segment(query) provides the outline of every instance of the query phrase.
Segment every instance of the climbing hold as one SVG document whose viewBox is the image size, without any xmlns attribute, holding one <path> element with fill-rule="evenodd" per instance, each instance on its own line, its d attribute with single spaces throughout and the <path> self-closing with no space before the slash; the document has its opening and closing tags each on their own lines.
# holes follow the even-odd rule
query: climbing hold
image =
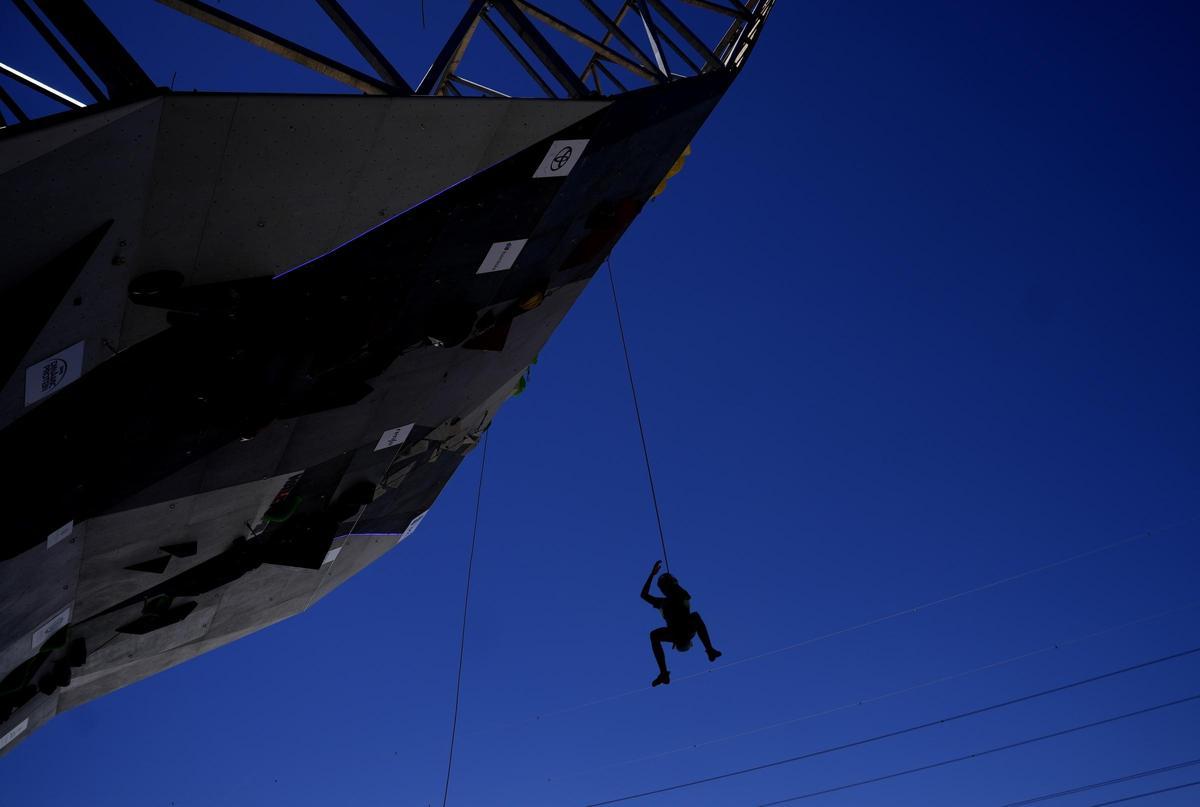
<svg viewBox="0 0 1200 807">
<path fill-rule="evenodd" d="M 141 275 L 133 279 L 128 286 L 128 293 L 131 300 L 140 303 L 152 301 L 170 292 L 178 290 L 184 284 L 184 277 L 180 272 L 169 270 L 156 270 Z"/>
<path fill-rule="evenodd" d="M 664 193 L 670 180 L 683 170 L 687 159 L 691 155 L 692 151 L 690 145 L 688 145 L 660 183 L 652 195 L 652 199 L 657 197 Z"/>
</svg>

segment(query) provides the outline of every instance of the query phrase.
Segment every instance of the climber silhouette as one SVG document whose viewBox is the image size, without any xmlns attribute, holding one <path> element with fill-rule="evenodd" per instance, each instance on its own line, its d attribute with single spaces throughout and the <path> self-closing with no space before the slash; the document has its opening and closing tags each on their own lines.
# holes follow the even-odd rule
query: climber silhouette
<svg viewBox="0 0 1200 807">
<path fill-rule="evenodd" d="M 662 643 L 669 642 L 681 653 L 691 648 L 693 636 L 698 635 L 710 662 L 720 657 L 722 653 L 713 648 L 706 626 L 699 614 L 690 611 L 690 594 L 682 587 L 673 575 L 666 573 L 659 576 L 658 585 L 665 597 L 658 597 L 650 594 L 650 586 L 661 567 L 661 561 L 656 561 L 641 591 L 641 598 L 660 611 L 666 623 L 666 627 L 660 627 L 650 632 L 651 645 L 659 670 L 659 676 L 652 681 L 652 687 L 670 683 L 670 675 L 666 665 Z"/>
</svg>

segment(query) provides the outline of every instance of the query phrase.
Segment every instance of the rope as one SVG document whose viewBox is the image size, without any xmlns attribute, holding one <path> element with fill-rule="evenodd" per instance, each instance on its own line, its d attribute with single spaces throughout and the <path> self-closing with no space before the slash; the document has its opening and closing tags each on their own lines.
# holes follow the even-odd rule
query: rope
<svg viewBox="0 0 1200 807">
<path fill-rule="evenodd" d="M 597 807 L 628 801 L 748 774 L 889 739 L 1002 709 L 1187 657 L 1200 653 L 1200 646 L 1053 687 L 900 729 L 790 757 L 673 785 L 593 803 L 588 807 Z M 1162 708 L 1200 699 L 1200 693 L 1190 697 L 1146 710 L 1135 712 L 1087 725 L 1095 726 Z M 952 761 L 959 761 L 1027 744 L 1036 740 L 1029 740 L 1013 745 L 956 758 Z M 855 784 L 784 800 L 773 804 L 806 798 L 856 786 Z M 889 778 L 952 763 L 943 762 L 882 778 Z M 1081 729 L 1073 729 L 1040 738 L 1044 739 Z M 881 779 L 873 779 L 859 784 L 867 784 Z"/>
<path fill-rule="evenodd" d="M 464 660 L 468 610 L 473 566 L 479 520 L 480 506 L 488 444 L 488 432 L 485 432 L 477 490 L 474 520 L 467 570 L 457 675 L 456 680 L 456 691 L 453 712 L 452 728 L 442 805 L 446 807 L 450 785 L 460 702 L 462 675 Z"/>
<path fill-rule="evenodd" d="M 647 444 L 627 342 L 617 291 L 611 257 L 607 258 L 608 273 L 618 327 L 624 355 L 641 443 L 657 525 L 665 568 L 669 574 L 670 568 L 666 543 Z"/>
</svg>

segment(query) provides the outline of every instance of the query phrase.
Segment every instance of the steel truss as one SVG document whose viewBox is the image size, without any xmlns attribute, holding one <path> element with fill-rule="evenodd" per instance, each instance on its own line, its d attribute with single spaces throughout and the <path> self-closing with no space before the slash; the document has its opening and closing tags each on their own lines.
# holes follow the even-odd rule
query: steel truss
<svg viewBox="0 0 1200 807">
<path fill-rule="evenodd" d="M 509 98 L 511 94 L 459 74 L 460 65 L 480 27 L 487 29 L 548 98 L 578 98 L 617 95 L 640 86 L 660 84 L 717 70 L 740 68 L 752 49 L 776 0 L 620 0 L 616 13 L 606 12 L 596 0 L 555 0 L 555 6 L 580 5 L 595 21 L 595 30 L 584 31 L 530 0 L 473 0 L 421 81 L 414 88 L 400 73 L 337 0 L 314 0 L 372 68 L 374 75 L 355 69 L 200 0 L 153 0 L 172 9 L 367 94 L 453 96 L 475 93 Z M 84 0 L 10 0 L 97 103 L 130 101 L 162 92 Z M 684 4 L 731 20 L 724 35 L 710 46 L 672 10 Z M 70 108 L 89 106 L 8 65 L 0 64 L 0 73 Z M 591 52 L 582 69 L 572 67 L 550 39 L 568 39 Z M 30 117 L 0 86 L 0 110 L 6 109 L 19 124 Z M 7 118 L 0 113 L 0 128 Z"/>
</svg>

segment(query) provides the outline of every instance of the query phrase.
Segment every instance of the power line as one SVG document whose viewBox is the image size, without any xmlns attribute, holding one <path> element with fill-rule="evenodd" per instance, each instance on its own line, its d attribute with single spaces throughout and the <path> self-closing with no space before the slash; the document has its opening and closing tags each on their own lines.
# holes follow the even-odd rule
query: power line
<svg viewBox="0 0 1200 807">
<path fill-rule="evenodd" d="M 757 655 L 733 661 L 721 666 L 722 669 L 746 663 L 793 650 L 904 616 L 994 588 L 1095 555 L 1103 553 L 1149 537 L 1158 532 L 1169 530 L 1172 526 L 1146 531 L 1052 562 L 1045 564 L 981 585 L 892 613 Z M 677 680 L 709 674 L 705 672 L 682 677 Z"/>
<path fill-rule="evenodd" d="M 1054 687 L 952 715 L 865 738 L 774 761 L 715 775 L 591 804 L 587 807 L 600 807 L 682 789 L 744 775 L 874 743 L 957 721 L 1051 695 L 1200 653 L 1199 646 L 1193 648 Z M 1196 695 L 1170 705 L 1200 698 Z M 1099 725 L 1119 718 L 1089 725 Z M 933 767 L 950 763 L 937 763 Z M 1144 713 L 1136 712 L 1126 716 Z M 978 754 L 960 758 L 966 759 Z M 814 793 L 799 798 L 807 798 Z"/>
<path fill-rule="evenodd" d="M 822 641 L 844 635 L 940 605 L 1099 554 L 1190 524 L 1200 519 L 1197 517 L 1155 528 L 1058 560 L 943 597 L 913 606 L 755 655 L 721 664 L 703 671 L 674 678 L 675 683 L 710 675 L 744 664 L 812 645 Z M 478 731 L 477 733 L 500 730 L 609 703 L 652 690 L 650 686 L 643 686 L 566 707 L 537 714 L 532 717 L 514 721 Z"/>
<path fill-rule="evenodd" d="M 617 292 L 611 258 L 607 259 L 608 272 L 616 316 L 635 412 L 649 484 L 649 488 L 653 504 L 666 571 L 670 573 L 670 568 L 665 538 L 647 444 L 627 342 Z"/>
<path fill-rule="evenodd" d="M 456 691 L 453 712 L 452 727 L 442 805 L 446 807 L 450 786 L 460 700 L 462 675 L 464 660 L 469 600 L 473 565 L 479 521 L 481 499 L 488 444 L 488 432 L 485 431 L 477 490 L 473 528 L 467 568 L 458 667 L 456 679 Z"/>
<path fill-rule="evenodd" d="M 1109 724 L 1195 701 L 1200 700 L 1200 693 L 1187 697 L 1085 724 L 1003 745 L 921 766 L 804 794 L 762 804 L 757 807 L 771 807 L 880 782 L 930 770 L 1048 740 Z"/>
<path fill-rule="evenodd" d="M 1001 807 L 1023 807 L 1063 797 L 1106 787 L 1181 769 L 1194 766 L 1200 764 L 1200 758 L 1141 772 L 1056 792 L 1016 802 L 1009 802 Z"/>
<path fill-rule="evenodd" d="M 930 770 L 1005 751 L 1109 724 L 1195 701 L 1200 700 L 1200 693 L 1187 697 L 1062 730 L 1038 736 L 929 764 L 884 775 L 762 804 L 757 807 L 771 807 L 828 794 Z M 1123 800 L 1116 800 L 1104 804 L 1114 804 Z"/>
<path fill-rule="evenodd" d="M 966 670 L 946 675 L 870 697 L 850 701 L 841 705 L 827 708 L 782 721 L 775 721 L 738 732 L 648 755 L 613 763 L 567 775 L 583 775 L 639 763 L 653 761 L 664 757 L 713 745 L 792 725 L 871 704 L 929 687 L 956 680 L 1080 643 L 1110 633 L 1140 624 L 1200 605 L 1200 599 L 1188 604 L 1117 624 L 1082 636 L 1058 641 L 1037 649 L 995 661 Z"/>
<path fill-rule="evenodd" d="M 1114 800 L 1094 804 L 1089 807 L 1108 807 L 1112 805 L 1128 802 L 1166 793 L 1180 790 L 1192 787 L 1200 786 L 1200 780 L 1190 782 L 1157 790 L 1133 795 Z"/>
</svg>

